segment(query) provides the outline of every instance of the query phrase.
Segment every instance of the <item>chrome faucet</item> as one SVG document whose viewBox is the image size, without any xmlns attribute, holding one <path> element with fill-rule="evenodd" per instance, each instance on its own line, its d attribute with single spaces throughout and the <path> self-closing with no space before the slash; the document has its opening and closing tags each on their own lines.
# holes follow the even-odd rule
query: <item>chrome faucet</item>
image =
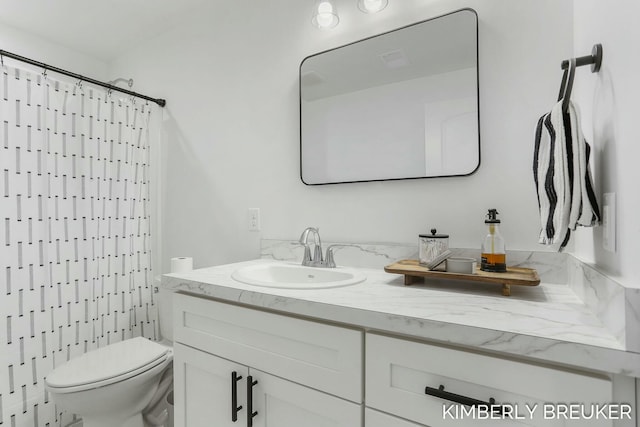
<svg viewBox="0 0 640 427">
<path fill-rule="evenodd" d="M 334 258 L 334 249 L 344 247 L 355 246 L 350 244 L 334 244 L 329 246 L 326 251 L 326 255 L 323 259 L 321 240 L 318 228 L 314 227 L 307 227 L 302 233 L 299 239 L 298 243 L 304 247 L 304 253 L 302 261 L 302 265 L 305 266 L 329 268 L 336 268 L 336 264 Z M 314 252 L 312 257 L 309 240 L 309 234 L 314 234 Z"/>
<path fill-rule="evenodd" d="M 321 241 L 318 228 L 314 227 L 307 227 L 302 233 L 299 239 L 299 243 L 304 246 L 305 249 L 302 262 L 302 265 L 307 266 L 321 267 L 324 266 L 322 251 Z M 314 253 L 312 258 L 310 247 L 308 242 L 309 234 L 313 233 L 315 237 L 314 242 Z"/>
</svg>

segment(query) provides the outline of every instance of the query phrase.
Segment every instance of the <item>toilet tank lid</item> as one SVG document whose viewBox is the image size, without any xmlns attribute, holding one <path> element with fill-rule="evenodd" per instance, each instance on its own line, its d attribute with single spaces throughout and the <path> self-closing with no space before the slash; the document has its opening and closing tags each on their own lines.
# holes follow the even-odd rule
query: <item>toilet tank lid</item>
<svg viewBox="0 0 640 427">
<path fill-rule="evenodd" d="M 142 337 L 137 337 L 102 347 L 91 351 L 72 359 L 56 368 L 46 377 L 45 381 L 48 386 L 62 388 L 94 383 L 125 374 L 151 364 L 161 358 L 165 357 L 170 350 L 166 347 Z"/>
</svg>

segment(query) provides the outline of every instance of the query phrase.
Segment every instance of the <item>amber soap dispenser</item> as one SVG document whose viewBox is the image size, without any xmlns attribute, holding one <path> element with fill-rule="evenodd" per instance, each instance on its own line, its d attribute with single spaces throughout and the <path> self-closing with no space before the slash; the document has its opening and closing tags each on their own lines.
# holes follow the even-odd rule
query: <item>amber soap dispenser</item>
<svg viewBox="0 0 640 427">
<path fill-rule="evenodd" d="M 496 209 L 489 209 L 485 223 L 488 227 L 488 232 L 482 243 L 481 256 L 481 270 L 493 272 L 507 272 L 506 261 L 506 253 L 505 242 L 499 231 L 499 225 L 501 221 L 497 217 L 498 213 Z"/>
</svg>

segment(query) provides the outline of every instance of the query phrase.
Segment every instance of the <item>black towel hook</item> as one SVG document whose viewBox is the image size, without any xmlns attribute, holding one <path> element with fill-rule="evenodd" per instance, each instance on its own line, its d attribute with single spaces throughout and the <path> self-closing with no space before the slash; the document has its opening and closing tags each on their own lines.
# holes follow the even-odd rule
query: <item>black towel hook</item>
<svg viewBox="0 0 640 427">
<path fill-rule="evenodd" d="M 591 71 L 594 73 L 599 71 L 601 67 L 603 55 L 603 49 L 601 44 L 595 44 L 592 49 L 592 54 L 590 55 L 574 58 L 562 61 L 561 67 L 564 71 L 560 87 L 558 101 L 562 100 L 563 102 L 562 106 L 563 112 L 568 112 L 569 103 L 575 74 L 576 67 L 587 65 L 591 64 Z"/>
<path fill-rule="evenodd" d="M 591 69 L 592 73 L 598 72 L 601 67 L 603 56 L 603 50 L 602 45 L 598 43 L 593 46 L 591 55 L 574 58 L 576 61 L 576 67 L 578 67 L 591 64 Z M 561 69 L 565 70 L 569 68 L 569 60 L 564 60 L 561 64 Z"/>
</svg>

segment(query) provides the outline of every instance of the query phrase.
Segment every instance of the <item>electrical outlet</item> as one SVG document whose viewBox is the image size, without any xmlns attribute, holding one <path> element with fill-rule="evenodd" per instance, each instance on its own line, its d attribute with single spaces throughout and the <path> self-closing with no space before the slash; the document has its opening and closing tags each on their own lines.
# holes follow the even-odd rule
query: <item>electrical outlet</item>
<svg viewBox="0 0 640 427">
<path fill-rule="evenodd" d="M 604 193 L 603 200 L 602 225 L 603 227 L 603 248 L 610 252 L 616 252 L 616 198 L 615 193 Z"/>
<path fill-rule="evenodd" d="M 261 227 L 260 213 L 260 209 L 258 208 L 249 208 L 248 211 L 248 230 L 251 231 L 260 231 Z"/>
</svg>

